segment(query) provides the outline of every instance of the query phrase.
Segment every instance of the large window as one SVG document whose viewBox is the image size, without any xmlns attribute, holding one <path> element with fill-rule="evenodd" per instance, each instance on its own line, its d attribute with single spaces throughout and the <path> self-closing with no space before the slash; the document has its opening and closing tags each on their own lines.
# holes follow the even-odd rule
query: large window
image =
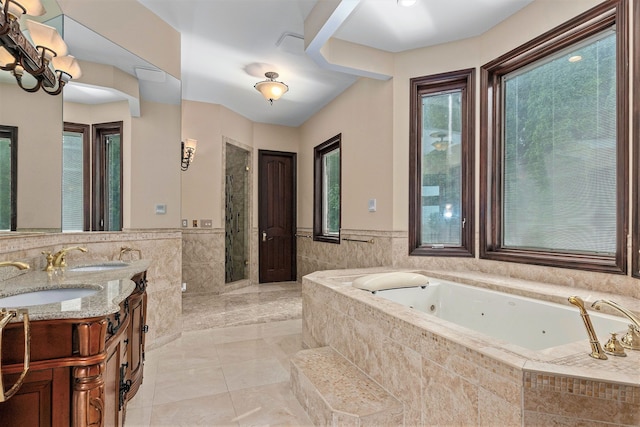
<svg viewBox="0 0 640 427">
<path fill-rule="evenodd" d="M 609 2 L 592 10 L 551 32 L 483 67 L 483 119 L 486 123 L 482 137 L 483 155 L 481 177 L 483 205 L 481 220 L 485 225 L 481 233 L 482 256 L 486 258 L 614 272 L 626 271 L 627 190 L 628 115 L 626 22 L 623 3 Z"/>
<path fill-rule="evenodd" d="M 15 231 L 17 224 L 17 141 L 18 131 L 17 127 L 9 126 L 0 126 L 0 230 L 7 231 Z"/>
<path fill-rule="evenodd" d="M 336 243 L 340 243 L 341 203 L 341 135 L 339 134 L 314 148 L 314 240 Z"/>
<path fill-rule="evenodd" d="M 474 139 L 473 120 L 474 69 L 411 79 L 411 114 L 409 243 L 410 255 L 473 256 L 473 208 L 474 204 L 473 177 L 473 143 Z"/>
</svg>

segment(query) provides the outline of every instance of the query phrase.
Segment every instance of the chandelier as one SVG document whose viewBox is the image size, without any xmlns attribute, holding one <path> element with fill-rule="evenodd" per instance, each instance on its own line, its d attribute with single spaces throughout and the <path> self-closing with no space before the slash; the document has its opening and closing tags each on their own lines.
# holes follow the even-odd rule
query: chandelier
<svg viewBox="0 0 640 427">
<path fill-rule="evenodd" d="M 28 92 L 36 92 L 41 88 L 49 94 L 54 95 L 61 93 L 63 87 L 72 78 L 78 78 L 82 75 L 77 61 L 73 56 L 67 55 L 68 49 L 62 38 L 55 28 L 30 20 L 25 20 L 27 29 L 24 34 L 20 26 L 21 15 L 40 16 L 46 12 L 40 0 L 0 0 L 0 70 L 11 72 L 20 88 Z M 35 83 L 31 86 L 25 85 L 23 81 L 24 71 L 35 78 Z"/>
<path fill-rule="evenodd" d="M 260 92 L 264 97 L 272 106 L 274 100 L 278 100 L 282 95 L 288 91 L 288 87 L 285 83 L 274 80 L 278 78 L 279 74 L 275 72 L 266 72 L 265 76 L 268 80 L 261 81 L 255 84 L 254 88 Z"/>
</svg>

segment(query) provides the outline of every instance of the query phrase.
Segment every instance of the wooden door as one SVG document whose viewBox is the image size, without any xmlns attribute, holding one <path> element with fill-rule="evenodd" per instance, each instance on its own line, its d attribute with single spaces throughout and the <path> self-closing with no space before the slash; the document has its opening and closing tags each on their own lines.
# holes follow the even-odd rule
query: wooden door
<svg viewBox="0 0 640 427">
<path fill-rule="evenodd" d="M 296 246 L 295 238 L 296 216 L 296 153 L 259 150 L 259 201 L 259 283 L 291 281 L 296 281 Z"/>
</svg>

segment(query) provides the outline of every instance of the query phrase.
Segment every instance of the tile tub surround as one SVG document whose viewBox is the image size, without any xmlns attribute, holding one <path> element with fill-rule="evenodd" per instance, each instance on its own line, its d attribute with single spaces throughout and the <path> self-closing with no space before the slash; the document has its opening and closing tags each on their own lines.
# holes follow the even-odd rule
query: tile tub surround
<svg viewBox="0 0 640 427">
<path fill-rule="evenodd" d="M 303 342 L 307 348 L 330 346 L 402 402 L 405 408 L 405 425 L 527 425 L 612 423 L 619 425 L 640 425 L 640 352 L 628 350 L 625 358 L 610 357 L 604 361 L 592 359 L 588 355 L 590 348 L 586 333 L 581 341 L 541 352 L 535 352 L 502 342 L 434 317 L 377 297 L 346 284 L 361 275 L 385 271 L 390 269 L 368 269 L 318 272 L 303 278 Z M 515 293 L 548 293 L 547 301 L 575 294 L 576 289 L 515 280 Z M 478 273 L 472 285 L 490 287 L 505 291 L 510 281 Z M 602 298 L 613 299 L 635 311 L 640 308 L 639 302 L 631 298 L 589 292 L 587 300 Z M 455 281 L 456 272 L 418 272 Z M 576 322 L 581 320 L 576 308 Z"/>
<path fill-rule="evenodd" d="M 88 248 L 88 253 L 73 251 L 68 253 L 67 262 L 70 266 L 102 262 L 117 259 L 122 245 L 141 250 L 142 257 L 151 261 L 147 275 L 147 320 L 149 331 L 146 336 L 146 348 L 151 349 L 169 342 L 179 337 L 182 332 L 182 296 L 181 292 L 182 234 L 180 230 L 129 230 L 121 232 L 57 233 L 8 233 L 0 236 L 0 260 L 13 260 L 29 262 L 32 270 L 42 270 L 46 263 L 43 251 L 56 251 L 64 247 L 81 246 Z M 2 281 L 23 273 L 13 268 L 0 268 L 0 289 L 2 289 Z"/>
</svg>

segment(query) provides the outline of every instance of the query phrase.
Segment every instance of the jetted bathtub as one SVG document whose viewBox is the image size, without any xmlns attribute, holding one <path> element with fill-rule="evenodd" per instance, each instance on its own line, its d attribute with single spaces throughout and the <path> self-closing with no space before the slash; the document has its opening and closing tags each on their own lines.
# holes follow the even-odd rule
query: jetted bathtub
<svg viewBox="0 0 640 427">
<path fill-rule="evenodd" d="M 427 285 L 400 288 L 375 290 L 371 292 L 378 296 L 395 302 L 498 339 L 532 350 L 541 350 L 566 344 L 577 341 L 584 341 L 587 337 L 586 330 L 577 307 L 568 304 L 565 306 L 554 303 L 466 285 L 444 280 L 429 278 Z M 606 342 L 611 332 L 621 333 L 626 332 L 628 321 L 624 318 L 588 311 L 595 330 L 602 343 Z"/>
</svg>

